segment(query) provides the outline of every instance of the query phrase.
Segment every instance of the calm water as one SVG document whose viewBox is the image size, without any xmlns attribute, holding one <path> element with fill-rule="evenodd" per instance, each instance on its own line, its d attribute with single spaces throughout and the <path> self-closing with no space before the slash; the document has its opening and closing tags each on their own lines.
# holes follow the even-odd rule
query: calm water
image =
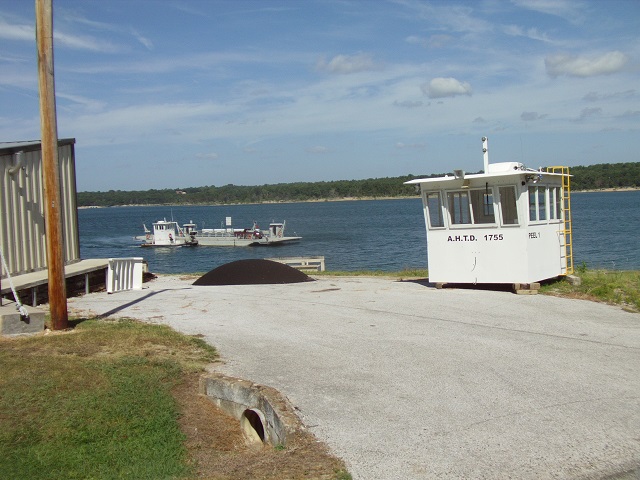
<svg viewBox="0 0 640 480">
<path fill-rule="evenodd" d="M 426 239 L 421 201 L 417 199 L 226 206 L 134 207 L 120 207 L 97 209 L 83 209 L 79 211 L 81 258 L 100 258 L 142 256 L 148 261 L 150 270 L 156 273 L 179 273 L 206 272 L 218 266 L 235 260 L 276 256 L 324 256 L 328 270 L 376 270 L 389 271 L 427 267 Z M 575 264 L 614 269 L 640 269 L 640 191 L 629 192 L 573 194 L 572 198 Z M 286 220 L 288 235 L 298 234 L 304 239 L 297 244 L 274 247 L 254 247 L 140 248 L 132 237 L 143 234 L 142 223 L 151 228 L 151 223 L 162 218 L 173 219 L 182 224 L 192 220 L 201 228 L 218 228 L 227 216 L 232 216 L 235 228 L 249 228 L 255 219 L 261 228 L 266 228 L 269 222 Z"/>
</svg>

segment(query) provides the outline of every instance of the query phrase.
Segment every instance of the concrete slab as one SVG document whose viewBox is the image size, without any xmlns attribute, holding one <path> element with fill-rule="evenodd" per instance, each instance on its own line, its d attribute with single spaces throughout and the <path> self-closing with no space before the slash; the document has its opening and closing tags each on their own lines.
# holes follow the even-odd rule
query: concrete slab
<svg viewBox="0 0 640 480">
<path fill-rule="evenodd" d="M 25 306 L 28 313 L 28 317 L 24 318 L 16 308 L 15 303 L 11 303 L 4 300 L 0 309 L 0 334 L 5 336 L 14 335 L 35 334 L 44 331 L 45 319 L 45 312 L 41 309 Z"/>
<path fill-rule="evenodd" d="M 433 478 L 536 479 L 564 478 L 579 479 L 621 478 L 625 474 L 638 476 L 640 458 L 640 316 L 615 307 L 579 300 L 493 291 L 436 289 L 419 282 L 399 282 L 387 279 L 321 277 L 315 282 L 281 285 L 257 285 L 194 287 L 190 281 L 167 276 L 145 285 L 146 289 L 115 294 L 98 293 L 68 300 L 71 313 L 137 318 L 149 322 L 166 324 L 186 334 L 201 334 L 219 350 L 225 363 L 218 371 L 275 388 L 288 397 L 309 429 L 346 462 L 355 479 L 429 479 Z"/>
</svg>

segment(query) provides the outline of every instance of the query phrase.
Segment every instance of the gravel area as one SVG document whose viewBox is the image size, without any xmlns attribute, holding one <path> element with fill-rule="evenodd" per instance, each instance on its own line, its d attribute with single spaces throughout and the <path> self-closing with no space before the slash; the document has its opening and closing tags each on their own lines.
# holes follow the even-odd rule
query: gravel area
<svg viewBox="0 0 640 480">
<path fill-rule="evenodd" d="M 434 289 L 421 282 L 361 277 L 317 277 L 317 281 L 280 285 L 193 286 L 193 280 L 162 275 L 139 291 L 92 294 L 68 300 L 71 313 L 133 318 L 169 325 L 185 334 L 201 334 L 218 349 L 224 362 L 217 370 L 278 389 L 297 407 L 304 424 L 346 462 L 355 479 L 484 478 L 488 479 L 621 478 L 624 473 L 635 479 L 640 473 L 640 315 L 624 312 L 620 308 L 579 300 L 471 289 Z"/>
</svg>

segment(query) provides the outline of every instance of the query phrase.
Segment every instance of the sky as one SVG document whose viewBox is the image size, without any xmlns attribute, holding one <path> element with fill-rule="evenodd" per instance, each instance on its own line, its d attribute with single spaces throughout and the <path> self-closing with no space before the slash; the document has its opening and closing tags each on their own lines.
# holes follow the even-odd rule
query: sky
<svg viewBox="0 0 640 480">
<path fill-rule="evenodd" d="M 640 161 L 640 0 L 304 0 L 53 0 L 54 60 L 58 138 L 76 138 L 77 191 L 138 190 L 228 185 L 251 185 L 360 179 L 452 172 L 455 168 L 473 172 L 483 169 L 481 136 L 488 136 L 490 163 L 517 161 L 531 167 Z M 34 0 L 0 0 L 0 142 L 40 139 Z"/>
</svg>

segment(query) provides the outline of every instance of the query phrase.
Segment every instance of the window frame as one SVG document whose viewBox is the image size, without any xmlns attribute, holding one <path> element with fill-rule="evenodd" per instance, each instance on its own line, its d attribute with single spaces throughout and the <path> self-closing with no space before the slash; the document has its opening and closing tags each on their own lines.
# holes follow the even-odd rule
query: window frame
<svg viewBox="0 0 640 480">
<path fill-rule="evenodd" d="M 549 194 L 551 187 L 547 185 L 530 185 L 528 188 L 528 224 L 546 224 L 550 223 L 549 204 L 550 195 Z M 533 204 L 531 195 L 535 191 L 535 201 Z M 540 218 L 540 212 L 544 212 L 544 218 Z M 543 199 L 543 204 L 540 203 L 540 198 Z M 532 218 L 532 213 L 535 213 L 535 218 Z M 540 193 L 542 190 L 542 197 L 541 197 Z"/>
<path fill-rule="evenodd" d="M 561 223 L 564 219 L 563 208 L 562 188 L 559 186 L 549 186 L 549 221 Z"/>
<path fill-rule="evenodd" d="M 466 228 L 471 225 L 473 225 L 473 219 L 471 209 L 471 204 L 468 189 L 462 190 L 459 189 L 455 190 L 449 190 L 445 192 L 446 200 L 446 207 L 450 228 Z M 454 211 L 461 214 L 459 215 L 464 218 L 464 214 L 468 215 L 468 222 L 454 222 L 454 217 L 451 213 Z M 463 212 L 462 208 L 463 206 L 461 201 L 463 194 L 466 199 L 466 212 Z M 459 208 L 454 209 L 456 197 L 458 200 Z"/>
<path fill-rule="evenodd" d="M 495 191 L 495 186 L 487 188 L 480 187 L 449 190 L 444 191 L 445 201 L 445 206 L 450 229 L 477 228 L 488 228 L 497 227 L 499 223 L 496 213 L 497 207 Z M 477 221 L 483 217 L 484 209 L 486 206 L 484 199 L 486 198 L 487 192 L 492 200 L 490 206 L 492 213 L 493 221 L 480 223 Z M 479 196 L 482 200 L 482 205 L 476 202 L 476 206 L 483 209 L 478 216 L 474 209 L 474 201 L 472 192 L 479 192 Z M 468 223 L 454 222 L 454 219 L 460 216 L 464 217 L 468 213 L 469 219 Z M 466 205 L 461 205 L 461 198 L 466 198 Z M 460 207 L 466 207 L 467 212 L 462 211 Z M 458 203 L 458 208 L 454 209 L 455 203 Z"/>
<path fill-rule="evenodd" d="M 498 203 L 500 214 L 500 225 L 503 227 L 520 227 L 521 223 L 521 217 L 518 206 L 518 187 L 514 184 L 509 185 L 498 185 Z M 505 220 L 505 203 L 503 197 L 503 189 L 507 189 L 511 190 L 513 198 L 513 213 L 515 213 L 515 223 L 507 223 Z"/>
<path fill-rule="evenodd" d="M 494 186 L 490 187 L 486 186 L 485 188 L 469 188 L 470 205 L 472 216 L 472 225 L 483 226 L 490 226 L 498 224 L 496 217 L 496 199 L 494 193 Z M 474 200 L 474 192 L 479 193 L 478 197 L 482 199 L 482 210 L 479 215 L 476 215 L 476 211 L 474 208 L 474 204 L 478 205 Z M 494 220 L 489 222 L 485 221 L 479 221 L 479 219 L 485 220 L 484 217 L 488 217 L 491 216 Z M 492 214 L 489 215 L 485 214 L 488 206 Z M 487 197 L 491 199 L 491 203 L 487 205 L 486 201 Z"/>
<path fill-rule="evenodd" d="M 429 191 L 424 191 L 423 203 L 426 208 L 425 216 L 429 230 L 438 230 L 447 228 L 445 221 L 445 215 L 443 211 L 444 206 L 442 199 L 442 192 L 439 190 L 433 190 Z M 432 212 L 431 205 L 429 202 L 429 197 L 436 195 L 437 197 L 438 217 L 440 221 L 441 225 L 432 225 Z"/>
</svg>

